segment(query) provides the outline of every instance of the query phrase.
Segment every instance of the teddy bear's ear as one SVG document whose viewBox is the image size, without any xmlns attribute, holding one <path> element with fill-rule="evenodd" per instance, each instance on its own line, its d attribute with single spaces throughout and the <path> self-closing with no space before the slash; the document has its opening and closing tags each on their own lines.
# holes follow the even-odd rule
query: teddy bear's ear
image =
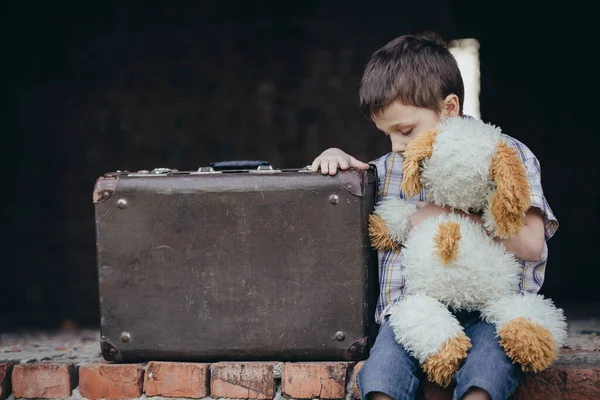
<svg viewBox="0 0 600 400">
<path fill-rule="evenodd" d="M 487 212 L 487 217 L 493 219 L 487 224 L 490 231 L 500 238 L 507 238 L 517 234 L 524 225 L 525 215 L 530 206 L 530 197 L 531 191 L 526 169 L 516 150 L 510 147 L 504 142 L 500 142 L 497 146 L 496 153 L 491 166 L 491 177 L 495 183 L 496 188 L 491 197 Z"/>
<path fill-rule="evenodd" d="M 433 150 L 433 145 L 436 139 L 438 132 L 436 129 L 431 129 L 423 132 L 408 145 L 404 153 L 403 172 L 403 178 L 401 188 L 404 193 L 409 197 L 415 196 L 421 191 L 420 172 L 420 163 L 423 159 L 431 157 Z"/>
</svg>

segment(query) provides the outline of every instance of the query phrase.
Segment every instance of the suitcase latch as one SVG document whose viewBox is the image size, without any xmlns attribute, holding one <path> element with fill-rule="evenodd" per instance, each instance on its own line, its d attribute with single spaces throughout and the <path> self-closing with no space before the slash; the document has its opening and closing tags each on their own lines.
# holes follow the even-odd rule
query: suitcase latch
<svg viewBox="0 0 600 400">
<path fill-rule="evenodd" d="M 196 173 L 200 174 L 213 173 L 219 173 L 222 171 L 216 171 L 211 167 L 209 166 L 199 167 Z"/>
<path fill-rule="evenodd" d="M 165 174 L 173 172 L 177 172 L 177 170 L 176 169 L 164 168 L 156 168 L 151 171 L 151 174 L 159 175 L 160 174 Z"/>
<path fill-rule="evenodd" d="M 251 169 L 246 169 L 216 170 L 210 166 L 206 166 L 198 168 L 198 171 L 194 174 L 198 174 L 231 173 L 243 173 L 256 172 L 260 173 L 269 172 L 269 173 L 282 172 L 279 170 L 274 170 L 271 164 L 267 165 L 260 165 L 255 168 Z"/>
<path fill-rule="evenodd" d="M 167 175 L 178 171 L 177 169 L 165 168 L 155 168 L 151 170 L 140 170 L 135 173 L 131 173 L 127 175 L 130 177 L 138 177 L 159 176 L 165 176 Z"/>
</svg>

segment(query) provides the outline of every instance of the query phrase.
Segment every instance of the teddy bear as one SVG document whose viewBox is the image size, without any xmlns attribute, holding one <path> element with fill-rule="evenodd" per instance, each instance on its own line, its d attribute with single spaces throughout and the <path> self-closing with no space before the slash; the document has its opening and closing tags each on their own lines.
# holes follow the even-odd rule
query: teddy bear
<svg viewBox="0 0 600 400">
<path fill-rule="evenodd" d="M 526 170 L 515 149 L 504 139 L 500 128 L 473 118 L 454 117 L 443 121 L 434 128 L 423 132 L 408 145 L 404 154 L 402 190 L 409 198 L 424 190 L 428 199 L 439 206 L 481 215 L 481 224 L 462 214 L 452 213 L 429 218 L 410 230 L 410 217 L 418 209 L 415 205 L 395 196 L 384 197 L 376 206 L 369 218 L 369 233 L 373 247 L 380 250 L 401 249 L 405 282 L 405 297 L 391 308 L 389 320 L 397 341 L 420 362 L 429 380 L 447 387 L 471 347 L 470 341 L 451 310 L 479 311 L 482 319 L 494 325 L 501 346 L 513 362 L 520 363 L 523 370 L 537 372 L 546 368 L 555 360 L 566 337 L 566 324 L 563 311 L 542 295 L 518 292 L 522 264 L 498 240 L 516 235 L 524 225 L 526 212 L 530 206 L 530 188 Z"/>
</svg>

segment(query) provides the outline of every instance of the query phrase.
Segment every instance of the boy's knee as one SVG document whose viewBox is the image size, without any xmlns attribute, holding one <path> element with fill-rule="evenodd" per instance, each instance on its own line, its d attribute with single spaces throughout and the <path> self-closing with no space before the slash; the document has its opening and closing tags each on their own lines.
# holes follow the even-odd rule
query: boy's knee
<svg viewBox="0 0 600 400">
<path fill-rule="evenodd" d="M 410 399 L 414 398 L 419 388 L 420 380 L 413 368 L 409 358 L 398 357 L 393 354 L 387 355 L 382 354 L 381 357 L 370 357 L 356 375 L 356 383 L 362 400 L 385 399 L 391 398 L 396 399 Z"/>
<path fill-rule="evenodd" d="M 394 399 L 410 399 L 415 397 L 420 385 L 420 367 L 418 361 L 409 354 L 395 339 L 388 320 L 382 326 L 369 357 L 358 372 L 356 381 L 362 399 L 367 399 L 373 393 L 382 393 Z"/>
<path fill-rule="evenodd" d="M 455 398 L 460 399 L 470 390 L 477 388 L 481 389 L 488 393 L 492 399 L 503 399 L 507 398 L 516 390 L 524 375 L 520 365 L 512 363 L 505 353 L 492 346 L 483 346 L 480 351 L 476 351 L 468 356 L 464 363 L 455 376 L 456 383 Z"/>
<path fill-rule="evenodd" d="M 481 322 L 468 329 L 468 333 L 472 340 L 473 346 L 463 364 L 455 376 L 456 383 L 455 398 L 460 400 L 470 389 L 477 388 L 484 389 L 493 399 L 499 399 L 508 398 L 514 392 L 525 375 L 519 364 L 513 364 L 500 345 L 493 326 L 489 324 Z"/>
</svg>

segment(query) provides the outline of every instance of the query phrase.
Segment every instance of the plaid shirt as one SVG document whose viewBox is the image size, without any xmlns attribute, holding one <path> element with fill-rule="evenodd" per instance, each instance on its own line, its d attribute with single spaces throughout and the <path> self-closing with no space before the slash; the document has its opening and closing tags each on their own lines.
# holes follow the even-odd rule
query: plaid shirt
<svg viewBox="0 0 600 400">
<path fill-rule="evenodd" d="M 377 323 L 382 324 L 384 316 L 389 313 L 389 309 L 403 298 L 405 290 L 401 251 L 378 251 L 380 292 L 375 317 Z M 539 162 L 535 156 L 524 144 L 509 136 L 502 134 L 508 144 L 517 150 L 527 169 L 531 188 L 531 207 L 537 207 L 542 211 L 546 240 L 553 236 L 558 227 L 558 222 L 544 196 L 541 183 L 541 174 Z M 401 190 L 403 157 L 394 153 L 389 153 L 370 163 L 377 167 L 378 175 L 378 189 L 377 200 L 379 201 L 386 196 L 397 196 L 405 200 L 405 195 Z M 526 292 L 537 293 L 543 284 L 546 264 L 548 256 L 548 248 L 545 242 L 544 247 L 540 260 L 533 262 L 521 261 L 522 267 L 521 277 L 518 292 Z M 409 202 L 427 201 L 423 189 L 420 194 L 408 200 Z"/>
</svg>

